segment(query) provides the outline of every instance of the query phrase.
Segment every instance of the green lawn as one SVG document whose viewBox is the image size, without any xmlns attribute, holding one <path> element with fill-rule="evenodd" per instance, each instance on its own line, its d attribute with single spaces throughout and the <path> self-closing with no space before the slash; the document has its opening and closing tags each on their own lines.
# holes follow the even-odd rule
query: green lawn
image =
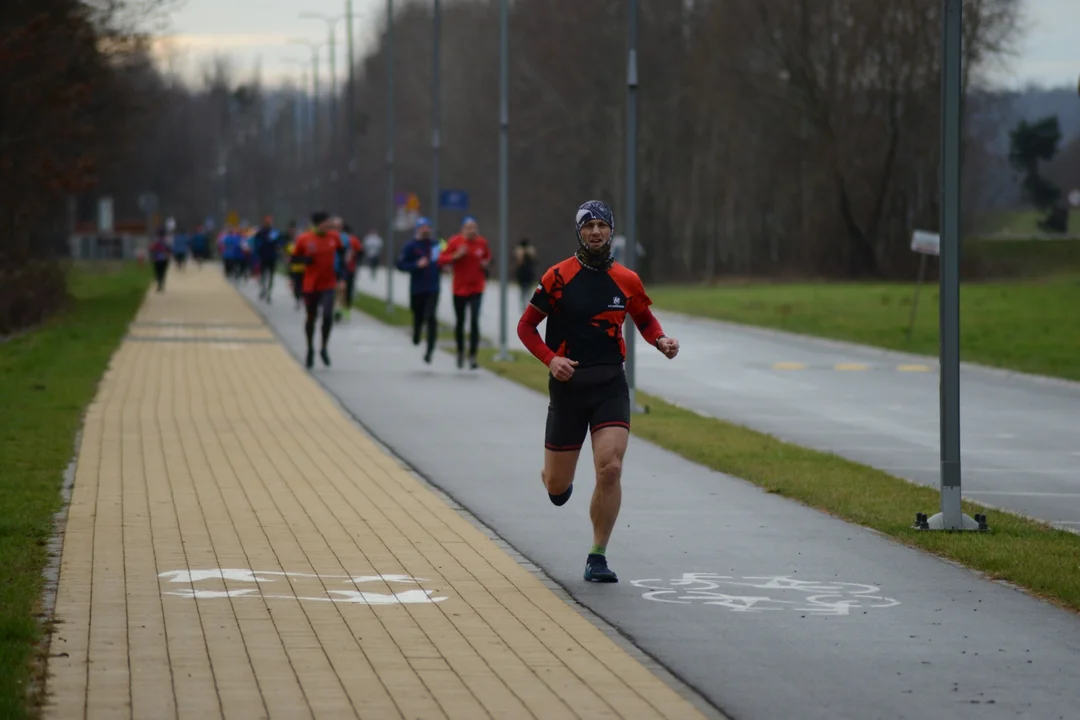
<svg viewBox="0 0 1080 720">
<path fill-rule="evenodd" d="M 636 398 L 649 412 L 633 417 L 633 435 L 650 441 L 701 465 L 732 475 L 851 522 L 873 528 L 905 544 L 928 551 L 1028 589 L 1063 606 L 1080 611 L 1080 573 L 1075 569 L 1080 555 L 1080 536 L 1005 512 L 965 502 L 966 514 L 986 513 L 991 531 L 984 533 L 956 533 L 922 532 L 912 529 L 915 512 L 937 513 L 940 493 L 833 455 L 796 446 L 744 427 L 684 410 L 639 391 Z M 517 353 L 517 362 L 496 362 L 494 348 L 481 349 L 480 360 L 483 367 L 545 395 L 547 391 L 547 369 L 527 353 Z M 408 312 L 400 308 L 387 315 L 385 302 L 361 296 L 357 305 L 375 318 L 395 325 L 407 321 Z"/>
<path fill-rule="evenodd" d="M 924 285 L 911 342 L 905 341 L 914 292 L 914 284 L 882 283 L 802 283 L 716 286 L 650 286 L 649 293 L 658 308 L 730 321 L 929 355 L 938 354 L 938 293 L 936 284 Z M 1080 381 L 1080 276 L 1072 275 L 1033 281 L 963 284 L 961 291 L 961 359 L 966 361 Z"/>
<path fill-rule="evenodd" d="M 74 440 L 84 409 L 91 400 L 109 359 L 144 296 L 150 277 L 146 268 L 81 265 L 70 276 L 71 306 L 44 326 L 0 345 L 0 471 L 0 688 L 0 718 L 28 717 L 27 693 L 35 644 L 40 640 L 39 603 L 43 588 L 42 571 L 47 561 L 47 543 L 52 533 L 52 517 L 61 508 L 62 473 L 72 457 Z"/>
<path fill-rule="evenodd" d="M 999 233 L 1015 235 L 1034 235 L 1043 233 L 1038 227 L 1038 223 L 1044 218 L 1045 214 L 1033 209 L 1005 211 L 987 213 L 976 220 L 976 231 L 981 234 L 994 234 Z M 1069 224 L 1070 233 L 1080 232 L 1080 210 L 1074 209 L 1070 211 Z"/>
</svg>

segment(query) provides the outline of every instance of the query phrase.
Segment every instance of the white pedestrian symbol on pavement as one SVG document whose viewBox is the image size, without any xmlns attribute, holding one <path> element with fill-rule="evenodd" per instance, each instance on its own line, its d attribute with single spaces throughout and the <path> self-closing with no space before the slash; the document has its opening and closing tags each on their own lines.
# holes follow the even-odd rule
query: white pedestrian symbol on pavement
<svg viewBox="0 0 1080 720">
<path fill-rule="evenodd" d="M 847 616 L 854 610 L 882 609 L 900 605 L 898 600 L 881 596 L 879 587 L 869 584 L 804 580 L 783 576 L 725 576 L 712 573 L 684 573 L 682 577 L 668 580 L 654 579 L 633 580 L 631 585 L 646 590 L 642 597 L 652 601 L 676 604 L 699 604 L 720 606 L 735 612 L 758 613 L 769 611 L 786 611 L 812 615 Z M 752 593 L 740 588 L 752 588 L 760 592 Z"/>
<path fill-rule="evenodd" d="M 426 580 L 402 574 L 368 575 L 328 575 L 275 571 L 255 571 L 247 569 L 170 570 L 159 574 L 162 583 L 188 585 L 174 590 L 163 590 L 163 595 L 204 600 L 209 599 L 259 597 L 265 600 L 279 599 L 350 604 L 378 605 L 438 603 L 449 598 L 434 596 L 435 590 L 411 589 L 388 593 L 373 592 L 357 589 L 360 584 L 380 583 L 388 587 L 401 584 L 418 585 Z M 236 588 L 227 586 L 236 583 L 252 583 L 259 586 Z M 262 585 L 274 585 L 264 590 Z"/>
</svg>

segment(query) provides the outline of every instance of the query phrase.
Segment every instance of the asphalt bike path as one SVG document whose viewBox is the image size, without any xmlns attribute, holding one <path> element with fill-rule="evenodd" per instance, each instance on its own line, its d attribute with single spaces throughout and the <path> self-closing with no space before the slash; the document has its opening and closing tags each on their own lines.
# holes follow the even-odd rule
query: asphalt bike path
<svg viewBox="0 0 1080 720">
<path fill-rule="evenodd" d="M 681 340 L 682 349 L 677 362 L 668 362 L 637 338 L 636 382 L 641 390 L 703 414 L 728 420 L 806 447 L 834 453 L 912 481 L 936 487 L 940 483 L 939 428 L 939 378 L 936 359 L 657 311 L 666 333 Z M 961 411 L 963 494 L 969 499 L 1049 521 L 1062 528 L 1080 531 L 1080 384 L 966 365 L 961 370 Z M 482 334 L 497 344 L 499 337 L 499 287 L 490 282 L 482 304 Z M 524 350 L 515 333 L 521 312 L 518 288 L 508 288 L 508 348 Z M 381 269 L 374 278 L 366 271 L 358 281 L 358 291 L 386 298 L 386 275 Z M 439 316 L 444 322 L 454 321 L 449 275 L 440 296 Z M 393 285 L 396 303 L 408 305 L 408 277 L 396 272 Z M 937 508 L 911 508 L 913 522 L 916 511 L 933 514 Z"/>
<path fill-rule="evenodd" d="M 350 322 L 337 325 L 331 343 L 333 368 L 316 367 L 312 373 L 365 427 L 427 479 L 465 507 L 585 605 L 735 719 L 758 720 L 777 718 L 1072 718 L 1080 702 L 1075 663 L 1080 647 L 1080 623 L 1074 615 L 1006 586 L 725 475 L 708 470 L 643 441 L 632 439 L 624 474 L 624 505 L 608 554 L 621 579 L 617 585 L 592 585 L 581 579 L 585 556 L 591 543 L 587 501 L 592 488 L 590 452 L 582 452 L 575 496 L 562 509 L 550 505 L 540 481 L 546 398 L 485 371 L 457 370 L 451 354 L 438 353 L 429 367 L 403 328 L 388 327 L 355 312 Z M 297 360 L 304 351 L 302 320 L 282 288 L 272 306 L 256 305 Z M 253 285 L 244 291 L 255 304 Z"/>
</svg>

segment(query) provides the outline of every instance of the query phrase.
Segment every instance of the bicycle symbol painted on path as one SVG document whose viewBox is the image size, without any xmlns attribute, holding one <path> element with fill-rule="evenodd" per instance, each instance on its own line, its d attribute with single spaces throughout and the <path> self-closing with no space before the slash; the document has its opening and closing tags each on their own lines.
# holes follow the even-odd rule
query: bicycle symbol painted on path
<svg viewBox="0 0 1080 720">
<path fill-rule="evenodd" d="M 879 586 L 857 583 L 818 581 L 797 579 L 787 576 L 727 576 L 711 573 L 684 573 L 682 577 L 668 580 L 648 579 L 630 581 L 633 586 L 646 590 L 641 597 L 652 601 L 676 604 L 702 604 L 723 607 L 734 612 L 757 613 L 772 611 L 784 611 L 823 616 L 848 616 L 854 611 L 866 611 L 894 607 L 900 604 L 899 600 L 881 596 Z M 748 588 L 758 592 L 741 589 Z"/>
<path fill-rule="evenodd" d="M 425 579 L 396 574 L 351 576 L 347 575 L 327 575 L 274 571 L 254 571 L 247 569 L 208 569 L 204 570 L 177 570 L 160 573 L 159 578 L 169 583 L 186 584 L 188 588 L 180 587 L 175 590 L 163 590 L 163 595 L 201 600 L 211 599 L 252 597 L 267 600 L 297 600 L 301 601 L 372 605 L 416 604 L 437 603 L 449 598 L 434 596 L 435 590 L 410 589 L 388 594 L 358 590 L 358 585 L 379 582 L 386 587 L 399 584 L 418 585 Z M 254 583 L 256 587 L 228 587 L 237 583 Z M 275 587 L 263 589 L 262 585 L 278 583 Z"/>
</svg>

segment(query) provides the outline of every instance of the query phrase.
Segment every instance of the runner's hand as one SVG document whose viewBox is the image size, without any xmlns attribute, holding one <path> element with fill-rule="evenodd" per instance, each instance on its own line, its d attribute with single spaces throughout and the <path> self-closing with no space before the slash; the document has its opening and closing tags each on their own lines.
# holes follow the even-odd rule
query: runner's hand
<svg viewBox="0 0 1080 720">
<path fill-rule="evenodd" d="M 417 267 L 422 269 L 427 267 L 430 263 L 428 257 L 421 257 L 417 262 Z"/>
<path fill-rule="evenodd" d="M 669 337 L 662 337 L 657 343 L 658 349 L 669 359 L 675 358 L 679 351 L 679 343 L 677 339 Z"/>
<path fill-rule="evenodd" d="M 571 378 L 578 363 L 577 362 L 564 357 L 556 356 L 550 362 L 548 366 L 553 377 L 557 380 L 565 382 Z"/>
</svg>

